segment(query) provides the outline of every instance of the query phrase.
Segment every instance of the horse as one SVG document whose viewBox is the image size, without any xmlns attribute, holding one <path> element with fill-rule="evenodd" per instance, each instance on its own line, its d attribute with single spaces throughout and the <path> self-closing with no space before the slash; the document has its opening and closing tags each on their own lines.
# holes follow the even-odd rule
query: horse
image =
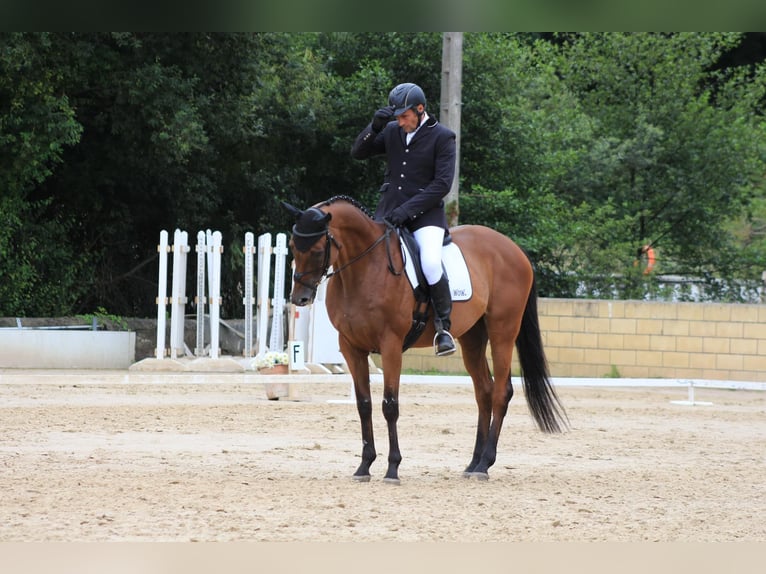
<svg viewBox="0 0 766 574">
<path fill-rule="evenodd" d="M 352 478 L 363 483 L 370 480 L 370 467 L 376 457 L 372 420 L 369 355 L 379 352 L 383 374 L 382 412 L 387 425 L 389 441 L 388 466 L 383 482 L 400 484 L 399 467 L 402 458 L 398 441 L 399 389 L 405 338 L 411 329 L 418 303 L 413 286 L 402 271 L 405 263 L 398 232 L 387 222 L 374 220 L 369 211 L 355 199 L 340 194 L 302 211 L 283 200 L 282 205 L 295 219 L 290 240 L 294 270 L 290 301 L 298 307 L 313 303 L 320 281 L 327 280 L 326 307 L 331 322 L 338 332 L 339 347 L 352 377 L 363 442 L 361 461 Z M 560 433 L 568 427 L 567 415 L 550 380 L 538 321 L 537 296 L 533 266 L 524 251 L 510 238 L 490 228 L 477 225 L 461 225 L 449 229 L 449 237 L 461 249 L 469 269 L 472 288 L 471 299 L 453 303 L 451 332 L 460 345 L 464 365 L 472 380 L 479 414 L 472 457 L 462 475 L 488 481 L 490 467 L 495 463 L 500 432 L 513 392 L 511 369 L 513 349 L 517 348 L 525 393 L 530 414 L 543 433 Z M 430 346 L 435 333 L 431 319 L 411 347 Z M 485 353 L 489 342 L 494 373 L 493 379 Z"/>
</svg>

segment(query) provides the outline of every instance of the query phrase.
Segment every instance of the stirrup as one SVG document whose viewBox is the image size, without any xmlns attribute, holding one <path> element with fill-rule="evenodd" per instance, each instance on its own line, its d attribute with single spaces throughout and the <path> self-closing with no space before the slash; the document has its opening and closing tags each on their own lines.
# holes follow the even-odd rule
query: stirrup
<svg viewBox="0 0 766 574">
<path fill-rule="evenodd" d="M 456 352 L 456 348 L 454 339 L 448 331 L 444 330 L 436 333 L 433 341 L 434 351 L 436 356 L 445 356 L 450 355 Z M 437 345 L 437 340 L 441 335 L 446 335 L 449 339 L 448 344 Z"/>
</svg>

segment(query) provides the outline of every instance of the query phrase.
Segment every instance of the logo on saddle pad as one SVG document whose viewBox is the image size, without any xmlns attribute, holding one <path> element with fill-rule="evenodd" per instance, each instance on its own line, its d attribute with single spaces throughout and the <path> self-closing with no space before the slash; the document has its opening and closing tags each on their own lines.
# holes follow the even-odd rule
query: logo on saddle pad
<svg viewBox="0 0 766 574">
<path fill-rule="evenodd" d="M 453 301 L 462 301 L 469 300 L 472 295 L 472 287 L 468 268 L 461 250 L 452 240 L 442 248 L 442 264 L 449 281 L 450 289 Z M 419 284 L 413 258 L 405 241 L 401 241 L 402 256 L 405 262 L 405 270 L 414 290 Z"/>
</svg>

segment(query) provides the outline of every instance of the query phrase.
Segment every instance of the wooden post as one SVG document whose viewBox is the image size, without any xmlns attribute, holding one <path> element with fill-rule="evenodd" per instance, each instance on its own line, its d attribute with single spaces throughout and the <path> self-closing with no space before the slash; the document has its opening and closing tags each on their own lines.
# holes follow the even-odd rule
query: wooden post
<svg viewBox="0 0 766 574">
<path fill-rule="evenodd" d="M 461 111 L 462 103 L 461 97 L 462 77 L 462 55 L 463 33 L 457 32 L 444 32 L 443 37 L 441 99 L 441 112 L 439 120 L 456 133 L 456 162 L 455 177 L 450 191 L 445 198 L 445 206 L 450 227 L 458 225 L 459 213 L 460 137 Z"/>
</svg>

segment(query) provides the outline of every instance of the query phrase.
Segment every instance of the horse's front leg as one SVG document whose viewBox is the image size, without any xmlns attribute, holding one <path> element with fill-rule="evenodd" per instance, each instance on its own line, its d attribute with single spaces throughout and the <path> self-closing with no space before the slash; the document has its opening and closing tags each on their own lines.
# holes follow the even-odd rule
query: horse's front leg
<svg viewBox="0 0 766 574">
<path fill-rule="evenodd" d="M 369 372 L 368 353 L 355 348 L 341 335 L 339 338 L 340 348 L 348 366 L 353 380 L 357 407 L 361 425 L 362 445 L 361 463 L 353 475 L 354 479 L 361 482 L 366 482 L 370 480 L 370 467 L 376 457 L 372 418 L 372 408 Z"/>
<path fill-rule="evenodd" d="M 396 340 L 387 348 L 381 349 L 381 355 L 384 383 L 382 411 L 387 424 L 389 440 L 388 467 L 384 481 L 393 484 L 400 484 L 398 469 L 402 458 L 399 446 L 397 426 L 399 415 L 399 389 L 402 360 L 401 340 Z"/>
</svg>

